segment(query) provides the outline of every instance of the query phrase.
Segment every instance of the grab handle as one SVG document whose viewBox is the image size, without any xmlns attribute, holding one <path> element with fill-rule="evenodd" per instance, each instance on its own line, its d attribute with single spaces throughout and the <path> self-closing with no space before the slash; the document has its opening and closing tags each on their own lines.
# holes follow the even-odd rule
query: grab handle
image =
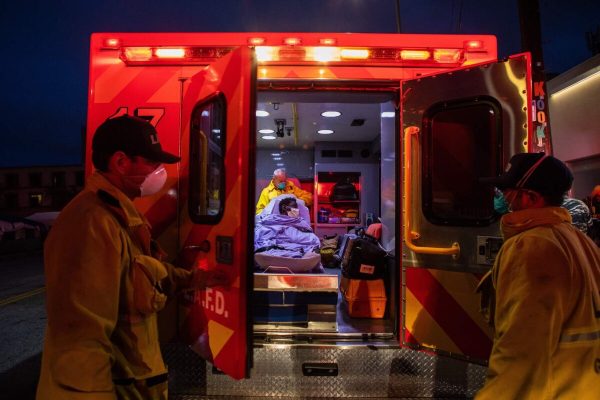
<svg viewBox="0 0 600 400">
<path fill-rule="evenodd" d="M 404 241 L 407 247 L 412 251 L 416 253 L 427 254 L 446 255 L 450 255 L 455 259 L 459 257 L 460 253 L 460 246 L 458 242 L 452 243 L 451 247 L 431 247 L 419 246 L 413 243 L 413 240 L 420 238 L 420 234 L 416 231 L 412 231 L 411 226 L 411 184 L 412 176 L 411 171 L 412 161 L 411 138 L 419 134 L 420 130 L 417 126 L 410 126 L 404 129 L 404 151 L 405 155 L 404 176 L 404 206 L 403 210 L 404 218 L 403 231 Z"/>
</svg>

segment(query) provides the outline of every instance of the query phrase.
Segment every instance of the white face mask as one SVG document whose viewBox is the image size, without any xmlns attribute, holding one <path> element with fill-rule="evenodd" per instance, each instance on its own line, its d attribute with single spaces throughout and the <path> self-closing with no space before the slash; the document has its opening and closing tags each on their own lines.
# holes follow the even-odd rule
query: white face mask
<svg viewBox="0 0 600 400">
<path fill-rule="evenodd" d="M 162 165 L 145 177 L 143 182 L 140 187 L 140 196 L 147 196 L 152 195 L 160 191 L 164 186 L 166 182 L 167 178 L 167 173 L 165 168 Z"/>
<path fill-rule="evenodd" d="M 287 213 L 288 216 L 295 218 L 299 217 L 299 209 L 297 208 L 290 208 Z"/>
</svg>

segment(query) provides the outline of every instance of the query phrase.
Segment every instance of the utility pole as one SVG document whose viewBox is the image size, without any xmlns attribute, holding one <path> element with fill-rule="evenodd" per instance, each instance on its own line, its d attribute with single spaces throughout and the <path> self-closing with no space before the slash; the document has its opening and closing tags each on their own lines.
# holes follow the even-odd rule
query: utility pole
<svg viewBox="0 0 600 400">
<path fill-rule="evenodd" d="M 532 61 L 532 78 L 533 82 L 532 105 L 532 120 L 534 135 L 533 143 L 528 143 L 528 147 L 529 151 L 551 154 L 551 136 L 550 132 L 548 103 L 549 97 L 547 94 L 542 45 L 539 6 L 538 0 L 518 0 L 521 40 L 522 51 L 526 51 L 531 53 Z"/>
</svg>

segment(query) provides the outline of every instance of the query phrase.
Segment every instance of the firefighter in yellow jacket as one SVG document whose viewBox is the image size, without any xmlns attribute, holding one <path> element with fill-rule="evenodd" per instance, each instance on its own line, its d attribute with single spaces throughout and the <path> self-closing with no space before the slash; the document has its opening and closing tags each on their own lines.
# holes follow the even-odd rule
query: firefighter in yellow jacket
<svg viewBox="0 0 600 400">
<path fill-rule="evenodd" d="M 543 400 L 548 399 L 600 399 L 600 250 L 588 237 L 573 226 L 568 211 L 560 207 L 564 196 L 571 186 L 573 177 L 568 168 L 556 158 L 539 153 L 514 155 L 511 159 L 509 167 L 502 176 L 485 180 L 501 189 L 512 211 L 502 217 L 501 228 L 505 241 L 487 278 L 493 285 L 490 307 L 495 334 L 485 385 L 476 396 L 476 400 L 493 399 Z"/>
<path fill-rule="evenodd" d="M 97 130 L 93 140 L 93 162 L 97 171 L 90 176 L 83 191 L 64 208 L 46 240 L 44 258 L 47 293 L 47 323 L 40 378 L 37 390 L 37 399 L 167 399 L 167 370 L 162 359 L 159 345 L 156 313 L 164 306 L 167 295 L 184 288 L 194 289 L 226 283 L 225 273 L 210 271 L 188 271 L 160 261 L 164 254 L 151 238 L 147 221 L 136 209 L 132 201 L 136 197 L 158 192 L 165 184 L 166 172 L 162 164 L 178 162 L 179 158 L 163 151 L 154 127 L 143 119 L 128 116 L 106 120 Z"/>
<path fill-rule="evenodd" d="M 293 182 L 287 179 L 287 174 L 284 168 L 274 170 L 273 177 L 269 185 L 262 190 L 256 206 L 256 215 L 260 214 L 273 198 L 283 194 L 291 194 L 304 201 L 305 205 L 309 208 L 312 204 L 312 194 L 309 192 L 295 186 Z"/>
</svg>

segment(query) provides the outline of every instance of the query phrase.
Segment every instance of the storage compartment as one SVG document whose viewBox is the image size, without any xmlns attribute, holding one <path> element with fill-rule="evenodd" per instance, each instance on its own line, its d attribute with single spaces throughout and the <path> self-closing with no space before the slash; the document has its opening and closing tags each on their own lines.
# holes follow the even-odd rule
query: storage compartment
<svg viewBox="0 0 600 400">
<path fill-rule="evenodd" d="M 307 329 L 313 331 L 336 331 L 336 307 L 338 295 L 338 275 L 322 274 L 304 274 L 300 275 L 290 274 L 255 273 L 254 278 L 253 310 L 255 331 L 264 331 L 281 329 Z"/>
<path fill-rule="evenodd" d="M 387 302 L 387 298 L 385 288 L 385 284 L 383 279 L 371 280 L 349 279 L 351 278 L 341 277 L 340 290 L 343 296 L 345 305 L 350 316 L 356 318 L 370 318 L 379 319 L 384 317 Z"/>
</svg>

